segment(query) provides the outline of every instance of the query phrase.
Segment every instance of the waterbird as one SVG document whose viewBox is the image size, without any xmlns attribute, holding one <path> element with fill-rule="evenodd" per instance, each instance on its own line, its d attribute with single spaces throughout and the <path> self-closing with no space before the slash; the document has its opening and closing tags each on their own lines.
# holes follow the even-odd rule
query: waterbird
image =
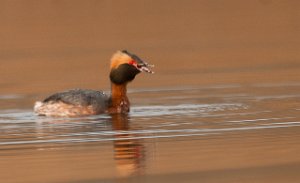
<svg viewBox="0 0 300 183">
<path fill-rule="evenodd" d="M 42 101 L 36 101 L 34 107 L 34 111 L 37 115 L 44 116 L 69 117 L 83 116 L 90 115 L 95 115 L 105 113 L 111 114 L 120 113 L 128 113 L 130 110 L 130 104 L 129 100 L 127 96 L 127 84 L 132 81 L 133 81 L 136 75 L 142 72 L 149 73 L 153 74 L 154 73 L 151 69 L 154 65 L 149 64 L 136 55 L 131 53 L 126 50 L 118 51 L 114 53 L 111 59 L 110 66 L 110 72 L 109 76 L 111 83 L 111 94 L 106 94 L 102 91 L 98 91 L 86 89 L 73 89 L 53 94 L 46 98 Z"/>
</svg>

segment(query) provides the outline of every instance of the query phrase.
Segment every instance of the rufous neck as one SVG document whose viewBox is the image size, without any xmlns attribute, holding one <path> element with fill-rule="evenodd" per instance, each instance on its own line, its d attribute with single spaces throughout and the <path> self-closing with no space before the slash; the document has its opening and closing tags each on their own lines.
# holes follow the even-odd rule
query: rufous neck
<svg viewBox="0 0 300 183">
<path fill-rule="evenodd" d="M 126 94 L 127 94 L 127 84 L 123 84 L 119 85 L 114 83 L 111 83 L 111 95 L 110 106 L 108 110 L 109 113 L 125 113 L 129 112 L 130 104 Z"/>
<path fill-rule="evenodd" d="M 119 85 L 114 83 L 111 83 L 111 97 L 114 99 L 120 98 L 127 97 L 127 84 L 123 84 Z"/>
<path fill-rule="evenodd" d="M 111 94 L 112 106 L 118 106 L 125 102 L 125 103 L 129 103 L 127 95 L 127 83 L 118 85 L 119 84 L 111 83 Z"/>
</svg>

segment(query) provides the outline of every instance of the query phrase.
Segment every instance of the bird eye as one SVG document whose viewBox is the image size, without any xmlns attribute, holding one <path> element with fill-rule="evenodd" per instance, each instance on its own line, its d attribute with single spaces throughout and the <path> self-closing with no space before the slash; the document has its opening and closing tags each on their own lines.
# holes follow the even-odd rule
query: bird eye
<svg viewBox="0 0 300 183">
<path fill-rule="evenodd" d="M 131 65 L 136 65 L 136 62 L 133 60 L 132 60 L 128 63 Z"/>
</svg>

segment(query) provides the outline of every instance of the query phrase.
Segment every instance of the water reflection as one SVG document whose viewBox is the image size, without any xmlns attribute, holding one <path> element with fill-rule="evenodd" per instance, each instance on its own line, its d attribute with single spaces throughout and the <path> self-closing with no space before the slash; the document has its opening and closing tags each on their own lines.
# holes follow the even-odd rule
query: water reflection
<svg viewBox="0 0 300 183">
<path fill-rule="evenodd" d="M 115 140 L 113 144 L 114 148 L 114 157 L 116 164 L 116 166 L 119 176 L 124 177 L 135 175 L 143 174 L 145 166 L 145 147 L 142 143 L 142 139 L 134 138 L 138 135 L 129 133 L 127 132 L 130 131 L 129 116 L 126 114 L 116 114 L 112 116 L 112 126 L 114 131 L 117 132 L 114 136 L 116 140 Z M 121 133 L 125 131 L 126 133 Z"/>
<path fill-rule="evenodd" d="M 44 122 L 36 126 L 36 139 L 43 139 L 49 142 L 63 142 L 67 143 L 74 142 L 95 142 L 103 140 L 111 140 L 113 144 L 113 153 L 118 177 L 126 177 L 144 174 L 146 156 L 145 147 L 139 133 L 136 133 L 136 130 L 132 129 L 130 125 L 130 116 L 127 114 L 114 114 L 109 116 L 104 116 L 93 118 L 87 118 L 53 119 L 47 126 Z M 52 134 L 49 140 L 49 134 Z"/>
</svg>

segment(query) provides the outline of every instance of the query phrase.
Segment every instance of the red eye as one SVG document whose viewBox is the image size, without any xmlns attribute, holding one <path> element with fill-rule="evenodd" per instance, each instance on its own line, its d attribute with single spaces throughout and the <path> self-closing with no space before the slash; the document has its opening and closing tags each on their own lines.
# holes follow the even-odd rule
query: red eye
<svg viewBox="0 0 300 183">
<path fill-rule="evenodd" d="M 137 65 L 135 60 L 132 60 L 128 63 L 131 65 Z"/>
</svg>

